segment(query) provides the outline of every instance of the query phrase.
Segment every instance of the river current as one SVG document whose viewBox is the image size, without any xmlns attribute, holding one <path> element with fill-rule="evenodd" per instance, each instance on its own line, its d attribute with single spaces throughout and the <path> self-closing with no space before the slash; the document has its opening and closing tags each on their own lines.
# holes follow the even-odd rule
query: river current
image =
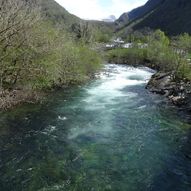
<svg viewBox="0 0 191 191">
<path fill-rule="evenodd" d="M 127 66 L 107 64 L 97 79 L 83 86 L 60 91 L 51 95 L 45 103 L 33 105 L 27 104 L 21 106 L 11 111 L 0 114 L 0 191 L 121 191 L 191 191 L 191 125 L 182 118 L 176 108 L 166 103 L 165 98 L 152 94 L 144 88 L 154 71 L 147 68 L 135 68 Z"/>
</svg>

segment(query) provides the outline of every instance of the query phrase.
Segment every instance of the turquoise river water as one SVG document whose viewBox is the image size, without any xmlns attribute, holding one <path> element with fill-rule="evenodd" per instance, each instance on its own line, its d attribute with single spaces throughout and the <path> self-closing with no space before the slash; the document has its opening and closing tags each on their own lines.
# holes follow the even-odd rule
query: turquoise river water
<svg viewBox="0 0 191 191">
<path fill-rule="evenodd" d="M 149 93 L 145 88 L 146 83 L 154 72 L 147 68 L 135 68 L 126 66 L 107 64 L 103 72 L 101 72 L 99 78 L 81 87 L 77 87 L 55 93 L 48 97 L 48 101 L 42 104 L 31 105 L 27 104 L 5 113 L 0 113 L 0 191 L 191 191 L 191 125 L 183 119 L 177 109 L 166 103 L 166 100 L 162 97 Z"/>
</svg>

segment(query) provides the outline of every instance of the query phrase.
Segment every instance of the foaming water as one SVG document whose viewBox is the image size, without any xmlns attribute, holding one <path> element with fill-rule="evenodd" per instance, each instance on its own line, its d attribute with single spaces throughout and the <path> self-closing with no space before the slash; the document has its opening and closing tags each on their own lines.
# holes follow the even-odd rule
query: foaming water
<svg viewBox="0 0 191 191">
<path fill-rule="evenodd" d="M 107 133 L 111 133 L 112 123 L 111 118 L 112 120 L 112 115 L 116 112 L 117 106 L 121 100 L 126 104 L 131 105 L 131 102 L 139 95 L 135 92 L 131 91 L 127 92 L 122 90 L 128 87 L 146 84 L 155 71 L 150 70 L 147 68 L 138 68 L 122 66 L 123 65 L 119 66 L 112 64 L 106 65 L 105 69 L 100 75 L 100 79 L 91 85 L 85 88 L 84 89 L 87 94 L 83 100 L 82 98 L 83 109 L 90 112 L 95 112 L 95 116 L 100 121 L 104 122 L 104 125 L 100 125 L 92 123 L 88 123 L 85 130 L 80 127 L 72 129 L 70 138 L 75 138 L 80 135 L 85 134 L 90 131 L 97 132 Z M 94 127 L 97 126 L 97 128 Z"/>
<path fill-rule="evenodd" d="M 131 92 L 126 92 L 122 91 L 125 87 L 138 85 L 146 83 L 153 73 L 154 72 L 144 70 L 142 69 L 129 67 L 125 67 L 121 66 L 120 68 L 115 65 L 107 65 L 105 69 L 106 73 L 103 73 L 99 76 L 101 77 L 100 81 L 96 82 L 97 84 L 87 88 L 86 90 L 89 94 L 84 100 L 87 104 L 86 108 L 90 110 L 105 108 L 109 105 L 117 104 L 118 103 L 118 99 L 117 98 L 123 97 L 123 99 L 129 99 L 137 97 L 137 93 Z M 107 72 L 108 71 L 112 71 L 111 73 L 107 73 Z"/>
<path fill-rule="evenodd" d="M 83 87 L 70 89 L 58 92 L 51 96 L 46 104 L 38 105 L 26 105 L 7 113 L 2 113 L 0 117 L 0 191 L 83 191 L 170 191 L 190 191 L 191 185 L 191 142 L 190 125 L 185 121 L 180 118 L 176 109 L 165 104 L 164 98 L 150 93 L 144 88 L 154 71 L 147 68 L 137 68 L 119 65 L 108 64 L 100 74 L 98 79 Z"/>
</svg>

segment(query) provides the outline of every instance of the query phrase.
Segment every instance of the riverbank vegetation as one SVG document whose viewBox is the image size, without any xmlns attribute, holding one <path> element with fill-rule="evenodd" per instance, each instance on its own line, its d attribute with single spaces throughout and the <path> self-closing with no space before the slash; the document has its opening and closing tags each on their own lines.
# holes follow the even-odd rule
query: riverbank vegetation
<svg viewBox="0 0 191 191">
<path fill-rule="evenodd" d="M 71 15 L 54 1 L 40 1 L 32 0 L 28 1 L 20 0 L 4 0 L 0 2 L 0 63 L 0 109 L 6 109 L 23 102 L 34 102 L 41 99 L 42 95 L 48 90 L 82 83 L 93 77 L 101 66 L 101 55 L 105 52 L 97 48 L 97 44 L 104 45 L 110 41 L 114 35 L 112 29 L 113 25 L 101 22 L 85 21 Z M 171 72 L 176 79 L 180 79 L 191 80 L 191 67 L 190 63 L 191 53 L 191 37 L 187 34 L 183 34 L 179 36 L 171 38 L 167 37 L 161 30 L 142 32 L 133 32 L 126 36 L 126 41 L 130 44 L 129 48 L 122 48 L 122 46 L 113 49 L 106 52 L 106 59 L 110 62 L 125 64 L 140 65 L 145 65 L 160 71 Z M 100 54 L 94 51 L 96 48 L 100 50 Z"/>
<path fill-rule="evenodd" d="M 156 30 L 156 31 L 147 33 L 149 34 L 144 35 L 140 33 L 131 34 L 127 38 L 130 43 L 130 48 L 123 48 L 119 47 L 115 49 L 107 51 L 107 58 L 109 62 L 124 64 L 141 65 L 145 65 L 160 71 L 167 72 L 171 72 L 174 74 L 174 78 L 191 80 L 191 66 L 190 62 L 191 44 L 191 37 L 187 34 L 183 34 L 177 37 L 169 38 L 160 30 Z"/>
<path fill-rule="evenodd" d="M 71 35 L 61 27 L 53 25 L 52 23 L 42 17 L 40 8 L 35 1 L 10 0 L 0 1 L 0 68 L 0 108 L 5 109 L 24 101 L 36 100 L 43 91 L 57 87 L 64 87 L 73 84 L 78 84 L 85 81 L 91 77 L 100 67 L 101 60 L 97 53 L 91 50 L 88 46 L 89 39 L 91 41 L 88 31 L 88 25 L 80 28 L 85 29 L 78 31 L 81 36 L 76 39 L 74 37 L 74 33 Z"/>
</svg>

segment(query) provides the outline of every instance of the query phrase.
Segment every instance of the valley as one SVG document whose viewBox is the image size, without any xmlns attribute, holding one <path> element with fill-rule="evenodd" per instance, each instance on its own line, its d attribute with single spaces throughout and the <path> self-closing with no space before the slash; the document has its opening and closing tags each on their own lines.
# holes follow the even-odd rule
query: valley
<svg viewBox="0 0 191 191">
<path fill-rule="evenodd" d="M 191 27 L 190 2 L 183 0 L 148 0 L 146 4 L 124 13 L 117 19 L 112 15 L 101 20 L 85 20 L 71 13 L 54 0 L 0 0 L 0 191 L 190 191 L 191 185 L 191 53 Z"/>
</svg>

